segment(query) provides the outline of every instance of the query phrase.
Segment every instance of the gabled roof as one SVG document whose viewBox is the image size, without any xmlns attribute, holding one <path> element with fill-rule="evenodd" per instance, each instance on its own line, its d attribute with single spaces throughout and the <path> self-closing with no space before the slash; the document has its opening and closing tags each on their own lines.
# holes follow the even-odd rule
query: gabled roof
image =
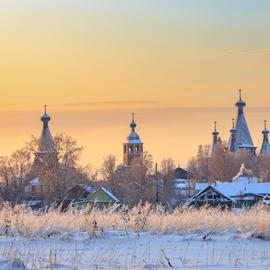
<svg viewBox="0 0 270 270">
<path fill-rule="evenodd" d="M 104 203 L 111 202 L 120 203 L 120 201 L 112 192 L 107 189 L 103 187 L 101 187 L 87 197 L 86 201 L 91 202 L 99 202 Z"/>
<path fill-rule="evenodd" d="M 260 183 L 237 182 L 236 182 L 221 182 L 211 185 L 213 187 L 221 193 L 228 197 L 232 197 L 230 198 L 242 196 L 246 194 L 250 194 L 265 195 L 270 194 L 270 182 Z M 200 192 L 209 186 L 207 183 L 198 183 L 200 184 L 196 184 L 196 186 L 195 190 L 200 190 Z"/>
<path fill-rule="evenodd" d="M 237 202 L 232 198 L 223 193 L 218 189 L 215 187 L 211 185 L 209 185 L 207 186 L 202 190 L 193 196 L 188 200 L 186 204 L 189 205 L 204 193 L 211 189 L 216 193 L 225 198 L 226 200 L 231 201 L 235 203 Z"/>
</svg>

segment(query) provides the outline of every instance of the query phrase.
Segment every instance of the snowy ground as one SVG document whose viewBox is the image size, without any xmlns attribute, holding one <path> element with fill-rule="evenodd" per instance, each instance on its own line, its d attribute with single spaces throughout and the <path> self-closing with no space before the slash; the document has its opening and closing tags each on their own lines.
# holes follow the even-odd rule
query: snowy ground
<svg viewBox="0 0 270 270">
<path fill-rule="evenodd" d="M 132 233 L 126 234 L 126 232 L 110 230 L 97 238 L 91 238 L 87 232 L 70 232 L 55 236 L 52 234 L 49 238 L 43 239 L 32 238 L 0 237 L 0 270 L 15 269 L 22 269 L 24 264 L 29 269 L 214 269 L 256 269 L 261 270 L 266 269 L 270 269 L 270 241 L 255 238 L 238 233 L 211 234 L 207 235 L 203 233 L 183 235 L 177 234 L 153 234 L 146 232 L 140 234 Z"/>
</svg>

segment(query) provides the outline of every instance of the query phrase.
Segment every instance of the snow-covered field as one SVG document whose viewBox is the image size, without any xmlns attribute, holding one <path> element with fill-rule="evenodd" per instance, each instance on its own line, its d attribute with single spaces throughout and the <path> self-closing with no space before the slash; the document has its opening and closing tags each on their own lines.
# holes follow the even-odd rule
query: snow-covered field
<svg viewBox="0 0 270 270">
<path fill-rule="evenodd" d="M 108 231 L 101 237 L 94 239 L 89 237 L 88 233 L 73 233 L 65 234 L 59 237 L 52 237 L 47 239 L 29 238 L 24 239 L 17 237 L 13 238 L 3 237 L 0 240 L 0 255 L 1 253 L 0 266 L 0 270 L 12 269 L 12 261 L 7 259 L 16 259 L 15 263 L 22 262 L 27 268 L 36 269 L 170 269 L 253 269 L 261 270 L 270 268 L 270 242 L 264 240 L 249 238 L 245 235 L 241 235 L 233 233 L 228 233 L 220 235 L 209 235 L 205 241 L 203 238 L 204 234 L 187 234 L 183 235 L 175 234 L 164 235 L 147 233 L 142 233 L 138 236 L 136 233 L 132 233 L 127 236 L 125 232 L 115 231 Z M 21 269 L 23 265 L 19 265 L 16 269 Z"/>
<path fill-rule="evenodd" d="M 130 211 L 111 212 L 107 211 L 100 212 L 89 209 L 79 212 L 71 210 L 66 213 L 52 211 L 45 214 L 34 213 L 24 208 L 11 208 L 5 205 L 0 212 L 0 270 L 15 269 L 67 269 L 222 269 L 270 269 L 270 213 L 267 208 L 260 207 L 235 213 L 216 209 L 179 209 L 174 212 L 166 213 L 161 209 L 152 209 L 149 205 L 145 207 L 138 207 Z"/>
</svg>

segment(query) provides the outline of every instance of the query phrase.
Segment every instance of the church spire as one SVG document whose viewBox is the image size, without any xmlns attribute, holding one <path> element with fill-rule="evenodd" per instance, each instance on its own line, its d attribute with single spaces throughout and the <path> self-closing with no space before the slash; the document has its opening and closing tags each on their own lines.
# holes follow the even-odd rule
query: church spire
<svg viewBox="0 0 270 270">
<path fill-rule="evenodd" d="M 140 138 L 140 137 L 136 131 L 136 127 L 137 125 L 135 121 L 135 115 L 136 114 L 132 113 L 132 119 L 130 125 L 131 131 L 127 137 L 125 142 L 123 144 L 123 163 L 126 165 L 131 165 L 133 159 L 136 158 L 141 157 L 143 154 L 143 144 Z"/>
<path fill-rule="evenodd" d="M 238 131 L 236 127 L 235 129 L 235 119 L 232 119 L 232 129 L 230 131 L 231 134 L 230 137 L 228 144 L 228 147 L 229 151 L 233 152 L 237 152 L 238 150 L 237 135 Z"/>
<path fill-rule="evenodd" d="M 247 149 L 251 151 L 251 153 L 255 154 L 256 147 L 254 146 L 252 138 L 245 118 L 244 111 L 244 107 L 246 106 L 246 102 L 242 99 L 242 93 L 243 93 L 242 89 L 239 89 L 239 99 L 236 103 L 236 106 L 238 109 L 236 124 L 235 128 L 237 129 L 237 133 L 236 134 L 238 146 L 241 149 Z"/>
<path fill-rule="evenodd" d="M 212 146 L 211 151 L 211 156 L 212 158 L 215 153 L 219 139 L 218 137 L 219 133 L 217 130 L 217 123 L 215 120 L 214 125 L 214 131 L 212 132 L 213 138 Z"/>
<path fill-rule="evenodd" d="M 51 119 L 51 118 L 47 113 L 47 105 L 44 105 L 44 113 L 41 118 L 41 120 L 43 123 L 42 132 L 39 141 L 39 145 L 37 155 L 42 155 L 50 153 L 55 153 L 55 147 L 51 133 L 49 128 L 49 124 L 48 124 Z"/>
<path fill-rule="evenodd" d="M 265 119 L 264 124 L 264 130 L 262 132 L 263 136 L 263 140 L 260 152 L 261 155 L 269 155 L 270 153 L 270 147 L 268 135 L 269 135 L 269 130 L 267 128 L 267 122 Z"/>
</svg>

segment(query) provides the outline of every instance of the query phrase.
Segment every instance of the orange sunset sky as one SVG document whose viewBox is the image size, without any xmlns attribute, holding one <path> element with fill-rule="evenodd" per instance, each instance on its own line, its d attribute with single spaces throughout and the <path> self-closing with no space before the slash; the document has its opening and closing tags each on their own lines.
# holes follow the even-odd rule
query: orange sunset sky
<svg viewBox="0 0 270 270">
<path fill-rule="evenodd" d="M 215 0 L 196 1 L 192 0 L 129 0 L 57 0 L 10 0 L 0 2 L 0 155 L 5 156 L 9 155 L 16 149 L 22 147 L 32 134 L 39 136 L 41 129 L 40 117 L 43 112 L 43 104 L 48 104 L 48 111 L 52 118 L 50 125 L 53 134 L 63 132 L 77 139 L 79 143 L 86 146 L 81 162 L 99 166 L 103 157 L 111 153 L 116 155 L 119 164 L 122 160 L 122 143 L 129 132 L 130 114 L 135 111 L 138 126 L 137 130 L 145 145 L 145 149 L 152 153 L 155 161 L 159 162 L 163 158 L 172 157 L 176 163 L 185 166 L 188 159 L 195 154 L 198 145 L 211 143 L 211 133 L 216 119 L 222 139 L 228 140 L 231 120 L 236 114 L 234 104 L 238 97 L 237 88 L 244 88 L 243 97 L 247 103 L 246 114 L 255 145 L 260 146 L 263 120 L 270 120 L 270 19 L 269 15 L 270 1 L 237 0 L 239 1 Z"/>
</svg>

